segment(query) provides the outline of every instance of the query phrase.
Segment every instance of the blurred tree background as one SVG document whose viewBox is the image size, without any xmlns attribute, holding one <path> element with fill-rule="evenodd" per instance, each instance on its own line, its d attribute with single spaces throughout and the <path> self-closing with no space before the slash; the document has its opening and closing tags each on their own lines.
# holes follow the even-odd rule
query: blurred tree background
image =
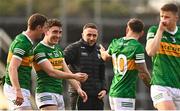
<svg viewBox="0 0 180 111">
<path fill-rule="evenodd" d="M 146 40 L 146 34 L 149 26 L 157 24 L 159 19 L 159 10 L 162 5 L 169 2 L 175 3 L 180 7 L 180 0 L 0 0 L 0 79 L 4 75 L 8 48 L 10 43 L 15 37 L 18 34 L 25 30 L 26 30 L 26 23 L 27 19 L 31 14 L 36 13 L 41 13 L 45 15 L 49 18 L 57 18 L 61 20 L 63 24 L 63 37 L 60 43 L 63 48 L 67 46 L 68 44 L 80 39 L 81 37 L 82 29 L 83 25 L 89 22 L 93 22 L 97 24 L 99 29 L 100 36 L 97 42 L 102 44 L 107 48 L 112 39 L 116 37 L 121 37 L 125 35 L 125 29 L 127 21 L 131 18 L 137 17 L 143 20 L 145 24 L 145 34 L 143 38 L 139 41 L 145 46 Z M 150 98 L 149 90 L 144 86 L 141 80 L 136 84 L 138 84 L 137 91 L 136 109 L 141 110 L 153 110 L 152 102 Z M 111 63 L 106 63 L 106 77 L 108 86 L 110 85 L 113 74 L 112 67 Z M 147 64 L 150 71 L 151 71 L 151 62 L 150 58 L 146 55 Z M 105 99 L 105 109 L 109 109 L 108 96 Z M 68 98 L 66 95 L 65 100 L 68 104 Z M 70 107 L 66 104 L 66 110 Z M 65 87 L 65 91 L 67 91 L 67 87 Z"/>
</svg>

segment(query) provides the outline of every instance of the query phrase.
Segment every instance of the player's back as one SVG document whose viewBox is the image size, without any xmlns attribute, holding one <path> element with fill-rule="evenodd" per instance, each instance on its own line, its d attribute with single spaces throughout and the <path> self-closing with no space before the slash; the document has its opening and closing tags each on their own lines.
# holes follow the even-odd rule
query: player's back
<svg viewBox="0 0 180 111">
<path fill-rule="evenodd" d="M 113 79 L 110 91 L 110 96 L 128 98 L 135 98 L 136 81 L 138 76 L 138 72 L 136 68 L 136 63 L 138 63 L 138 61 L 144 60 L 144 49 L 142 45 L 136 40 L 132 38 L 128 39 L 124 38 L 117 39 L 112 41 L 108 50 L 109 50 L 109 52 L 112 56 L 114 72 L 115 75 Z"/>
</svg>

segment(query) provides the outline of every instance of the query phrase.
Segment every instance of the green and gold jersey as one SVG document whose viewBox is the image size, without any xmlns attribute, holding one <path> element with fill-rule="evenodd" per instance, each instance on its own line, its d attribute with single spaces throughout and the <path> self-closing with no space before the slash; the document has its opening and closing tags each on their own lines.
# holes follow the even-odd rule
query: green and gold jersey
<svg viewBox="0 0 180 111">
<path fill-rule="evenodd" d="M 111 84 L 110 91 L 109 95 L 113 97 L 128 98 L 135 98 L 136 87 L 136 83 L 138 76 L 138 71 L 136 68 L 136 64 L 145 62 L 144 55 L 144 49 L 143 47 L 137 40 L 133 39 L 126 39 L 126 37 L 122 37 L 124 38 L 115 39 L 113 40 L 108 48 L 108 53 L 112 56 L 112 60 L 114 73 L 114 77 Z"/>
<path fill-rule="evenodd" d="M 56 45 L 53 47 L 47 45 L 41 41 L 36 47 L 34 50 L 34 67 L 36 71 L 37 75 L 37 84 L 36 89 L 37 93 L 48 92 L 61 94 L 63 89 L 62 86 L 62 79 L 58 79 L 50 76 L 44 71 L 43 71 L 39 65 L 41 63 L 44 61 L 49 60 L 54 68 L 55 69 L 59 70 L 63 70 L 63 62 L 64 56 L 61 48 Z"/>
<path fill-rule="evenodd" d="M 7 84 L 12 85 L 10 80 L 8 68 L 9 68 L 9 64 L 12 58 L 12 57 L 16 57 L 16 58 L 21 60 L 22 61 L 18 69 L 18 77 L 19 83 L 21 88 L 24 88 L 29 90 L 31 86 L 31 72 L 32 68 L 33 54 L 33 44 L 30 38 L 24 34 L 24 32 L 16 36 L 15 40 L 12 42 L 10 46 L 8 55 L 7 60 L 6 74 L 5 81 Z"/>
<path fill-rule="evenodd" d="M 153 67 L 152 75 L 152 79 L 151 83 L 155 85 L 170 86 L 168 87 L 176 88 L 180 88 L 180 28 L 176 27 L 176 32 L 175 30 L 174 34 L 167 32 L 168 31 L 163 32 L 163 35 L 160 43 L 160 47 L 157 53 L 152 57 Z M 158 28 L 157 26 L 152 26 L 148 31 L 147 36 L 147 40 L 154 38 L 155 35 Z"/>
</svg>

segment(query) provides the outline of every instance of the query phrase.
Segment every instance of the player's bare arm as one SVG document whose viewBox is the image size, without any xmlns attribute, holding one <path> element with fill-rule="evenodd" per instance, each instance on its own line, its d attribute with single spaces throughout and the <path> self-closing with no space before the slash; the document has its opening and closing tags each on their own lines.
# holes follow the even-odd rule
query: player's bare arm
<svg viewBox="0 0 180 111">
<path fill-rule="evenodd" d="M 23 103 L 24 99 L 23 101 L 23 97 L 19 83 L 18 76 L 18 70 L 17 72 L 19 65 L 20 67 L 21 61 L 21 60 L 14 57 L 12 57 L 9 67 L 8 71 L 9 69 L 9 74 L 12 85 L 13 89 L 14 88 L 16 95 L 16 97 L 15 104 L 19 106 Z"/>
<path fill-rule="evenodd" d="M 160 47 L 160 44 L 162 36 L 163 33 L 166 28 L 166 22 L 164 21 L 160 21 L 160 22 L 157 32 L 154 37 L 154 38 L 148 40 L 146 46 L 146 50 L 148 55 L 150 56 L 154 56 L 156 54 Z"/>
<path fill-rule="evenodd" d="M 85 92 L 81 89 L 81 85 L 79 81 L 83 82 L 86 81 L 86 80 L 88 76 L 86 75 L 85 74 L 85 78 L 78 81 L 77 81 L 74 79 L 68 79 L 69 83 L 70 81 L 71 86 L 75 88 L 80 97 L 83 99 L 83 102 L 86 102 L 88 98 L 86 92 Z M 69 69 L 64 59 L 63 62 L 63 67 L 65 72 L 72 73 Z M 75 75 L 75 76 L 79 74 L 77 73 L 73 75 Z"/>
<path fill-rule="evenodd" d="M 58 70 L 53 68 L 52 63 L 51 65 L 50 61 L 47 60 L 43 61 L 43 62 L 39 64 L 42 69 L 50 76 L 61 79 L 71 79 L 82 80 L 86 80 L 87 78 L 87 74 L 83 73 L 78 74 L 80 75 L 75 75 L 75 74 L 63 71 Z"/>
<path fill-rule="evenodd" d="M 85 82 L 87 80 L 88 76 L 86 73 L 83 73 L 80 72 L 76 73 L 73 75 L 75 80 L 82 82 Z M 63 62 L 63 69 L 65 72 L 72 73 L 69 69 L 64 59 Z"/>
<path fill-rule="evenodd" d="M 150 88 L 150 75 L 148 70 L 146 66 L 146 63 L 140 63 L 136 65 L 137 68 L 139 72 L 139 76 L 143 81 L 145 85 L 149 88 Z"/>
</svg>

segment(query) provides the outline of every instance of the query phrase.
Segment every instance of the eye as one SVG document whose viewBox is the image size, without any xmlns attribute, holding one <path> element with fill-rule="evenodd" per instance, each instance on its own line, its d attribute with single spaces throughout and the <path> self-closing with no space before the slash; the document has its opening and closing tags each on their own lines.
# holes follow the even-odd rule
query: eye
<svg viewBox="0 0 180 111">
<path fill-rule="evenodd" d="M 87 34 L 88 37 L 92 36 L 92 34 Z"/>
<path fill-rule="evenodd" d="M 90 36 L 96 37 L 98 35 L 94 34 L 87 34 L 88 37 L 92 37 Z"/>
<path fill-rule="evenodd" d="M 98 35 L 94 34 L 93 33 L 93 37 L 96 37 Z"/>
</svg>

